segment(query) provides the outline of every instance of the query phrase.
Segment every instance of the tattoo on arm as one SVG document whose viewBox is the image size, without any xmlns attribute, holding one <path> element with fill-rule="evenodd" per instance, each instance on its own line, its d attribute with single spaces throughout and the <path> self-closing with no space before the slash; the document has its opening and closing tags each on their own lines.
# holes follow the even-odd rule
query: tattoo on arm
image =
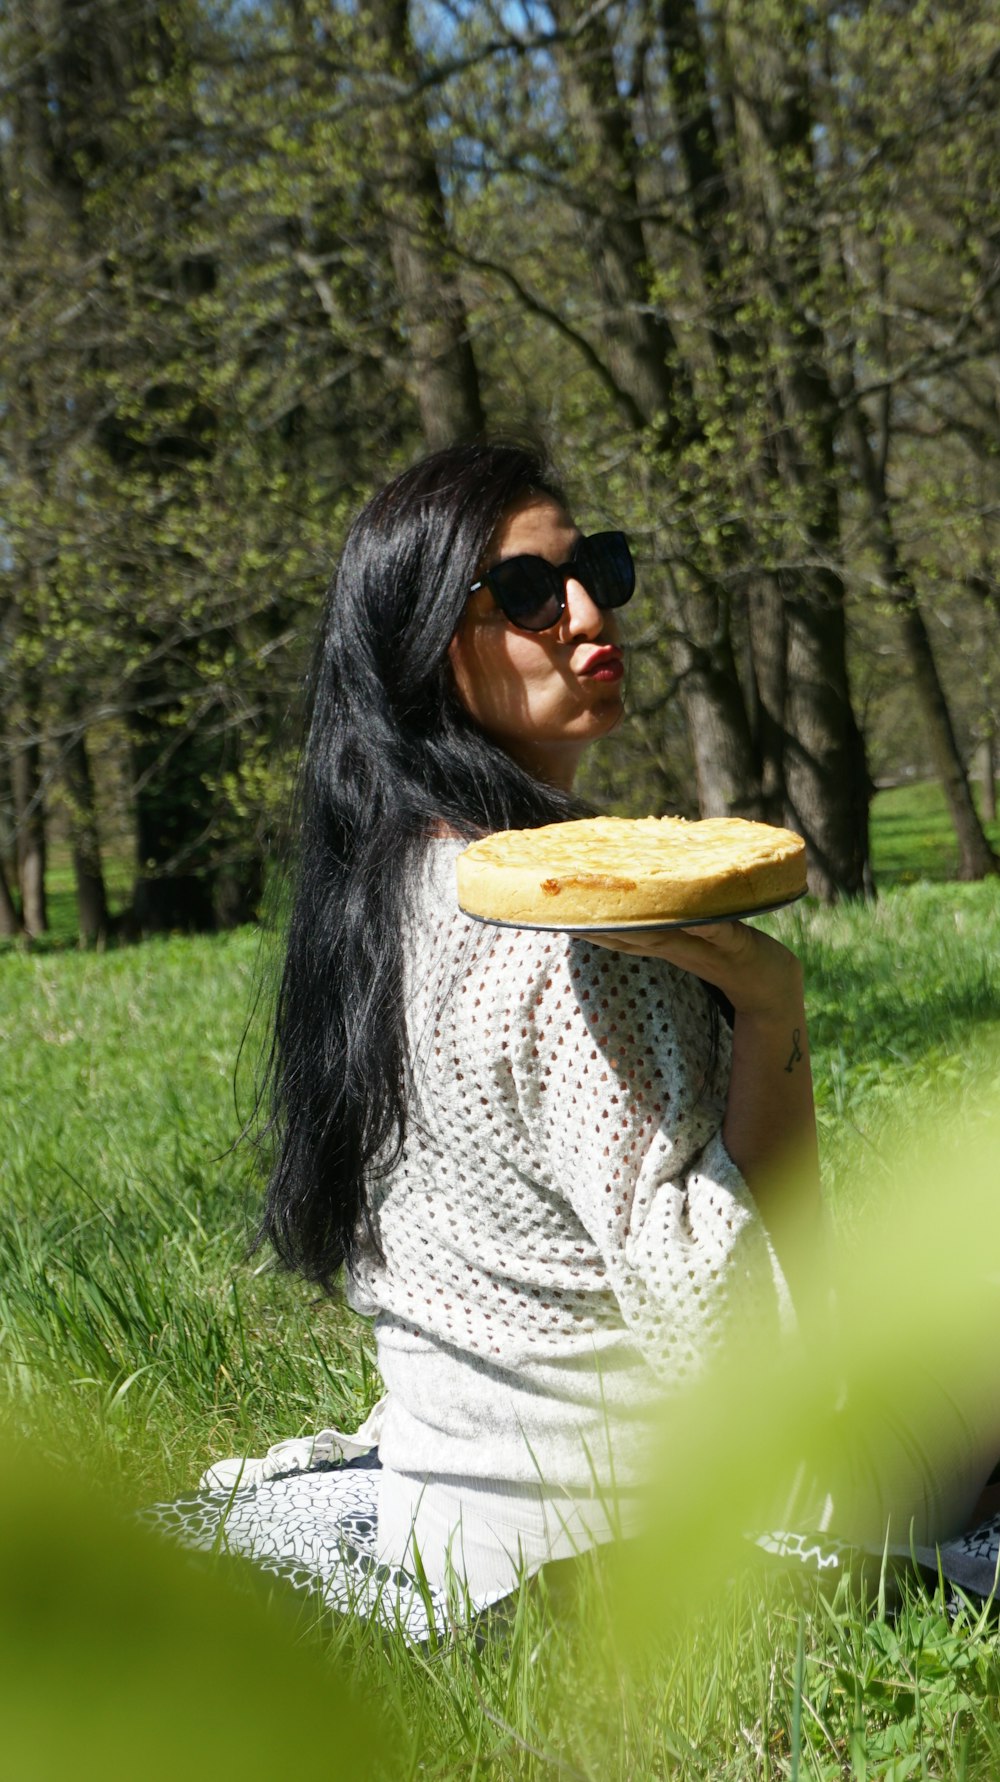
<svg viewBox="0 0 1000 1782">
<path fill-rule="evenodd" d="M 792 1050 L 788 1062 L 784 1068 L 787 1074 L 792 1074 L 794 1065 L 802 1060 L 804 1056 L 800 1048 L 801 1029 L 797 1028 L 792 1033 Z"/>
</svg>

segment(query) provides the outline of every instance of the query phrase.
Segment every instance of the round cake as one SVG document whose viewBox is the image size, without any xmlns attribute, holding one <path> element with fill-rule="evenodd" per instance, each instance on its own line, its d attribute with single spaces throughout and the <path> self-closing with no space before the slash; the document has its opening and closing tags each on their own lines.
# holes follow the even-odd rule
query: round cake
<svg viewBox="0 0 1000 1782">
<path fill-rule="evenodd" d="M 471 844 L 456 859 L 458 902 L 464 912 L 484 919 L 521 926 L 555 927 L 622 926 L 634 922 L 701 920 L 771 906 L 799 895 L 806 890 L 805 846 L 800 836 L 786 829 L 739 819 L 712 818 L 694 822 L 674 817 L 631 819 L 599 817 L 523 830 L 498 831 Z"/>
</svg>

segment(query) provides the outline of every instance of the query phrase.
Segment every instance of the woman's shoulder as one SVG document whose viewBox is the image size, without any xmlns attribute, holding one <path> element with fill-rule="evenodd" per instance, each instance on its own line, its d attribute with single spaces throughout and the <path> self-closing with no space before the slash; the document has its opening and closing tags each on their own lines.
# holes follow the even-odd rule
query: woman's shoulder
<svg viewBox="0 0 1000 1782">
<path fill-rule="evenodd" d="M 517 1001 L 538 979 L 563 968 L 571 947 L 570 936 L 494 923 L 466 914 L 459 905 L 455 863 L 467 839 L 451 831 L 429 836 L 413 862 L 407 900 L 408 955 L 415 961 L 437 962 L 446 970 L 471 974 Z"/>
<path fill-rule="evenodd" d="M 419 899 L 430 900 L 439 905 L 457 909 L 455 861 L 467 842 L 459 833 L 443 826 L 426 836 L 414 852 L 410 876 L 412 894 Z"/>
<path fill-rule="evenodd" d="M 533 929 L 484 921 L 464 914 L 458 903 L 455 861 L 468 841 L 442 823 L 426 840 L 415 862 L 410 906 L 416 950 L 422 953 L 434 935 L 433 951 L 461 957 L 465 968 L 502 981 L 504 994 L 519 1002 L 529 998 L 532 1013 L 548 1025 L 551 1010 L 546 1006 L 554 996 L 581 1019 L 614 1003 L 625 1024 L 662 1028 L 675 1018 L 702 1028 L 708 1012 L 704 985 L 664 961 L 609 949 L 581 934 L 559 929 Z"/>
</svg>

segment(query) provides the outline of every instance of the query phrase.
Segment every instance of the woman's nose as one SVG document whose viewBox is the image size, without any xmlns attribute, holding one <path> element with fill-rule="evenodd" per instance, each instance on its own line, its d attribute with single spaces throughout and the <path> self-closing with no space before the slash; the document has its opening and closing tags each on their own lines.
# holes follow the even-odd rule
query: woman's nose
<svg viewBox="0 0 1000 1782">
<path fill-rule="evenodd" d="M 569 576 L 565 585 L 565 609 L 564 622 L 570 635 L 599 636 L 605 624 L 605 613 L 597 605 L 583 583 Z"/>
</svg>

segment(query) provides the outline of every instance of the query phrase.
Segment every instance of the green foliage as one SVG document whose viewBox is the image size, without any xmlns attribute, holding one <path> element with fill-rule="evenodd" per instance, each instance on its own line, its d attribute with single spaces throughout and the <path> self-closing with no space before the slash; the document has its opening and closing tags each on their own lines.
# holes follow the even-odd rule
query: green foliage
<svg viewBox="0 0 1000 1782">
<path fill-rule="evenodd" d="M 832 1776 L 843 1774 L 829 1763 L 830 1746 L 848 1750 L 855 1772 L 902 1782 L 907 1776 L 975 1774 L 997 1759 L 997 1738 L 988 1704 L 995 1697 L 1000 1677 L 988 1620 L 963 1611 L 954 1621 L 937 1605 L 910 1599 L 890 1622 L 882 1617 L 860 1620 L 828 1610 L 827 1624 L 834 1637 L 833 1649 L 811 1654 L 802 1685 L 810 1710 L 805 1722 L 807 1741 L 820 1759 L 815 1774 Z M 848 1735 L 831 1739 L 830 1728 L 839 1725 Z"/>
<path fill-rule="evenodd" d="M 907 1128 L 921 1113 L 929 1119 L 931 1107 L 959 1145 L 962 1137 L 965 1099 L 1000 1042 L 1000 885 L 993 881 L 975 886 L 921 884 L 888 889 L 869 911 L 821 911 L 801 905 L 770 920 L 775 930 L 806 961 L 811 1041 L 817 1058 L 816 1099 L 827 1183 L 841 1217 L 847 1221 L 858 1213 L 865 1185 L 890 1181 Z"/>
<path fill-rule="evenodd" d="M 593 779 L 604 798 L 695 805 L 684 642 L 757 661 L 750 596 L 773 581 L 808 600 L 828 573 L 849 593 L 856 690 L 880 773 L 931 767 L 900 647 L 878 518 L 859 466 L 855 421 L 887 471 L 887 508 L 898 558 L 927 612 L 963 755 L 996 725 L 997 452 L 991 413 L 980 397 L 995 344 L 998 174 L 990 6 L 924 6 L 836 13 L 728 0 L 697 51 L 667 41 L 662 10 L 630 3 L 551 32 L 574 8 L 412 7 L 420 81 L 402 84 L 351 7 L 177 5 L 160 31 L 100 0 L 89 14 L 16 6 L 0 21 L 0 58 L 8 71 L 0 136 L 2 495 L 0 708 L 13 755 L 32 729 L 45 737 L 47 778 L 59 780 L 66 737 L 82 724 L 95 760 L 102 822 L 118 831 L 130 817 L 108 749 L 142 733 L 132 779 L 170 784 L 182 737 L 193 740 L 194 813 L 186 848 L 200 868 L 263 848 L 287 793 L 289 736 L 317 600 L 349 515 L 372 485 L 420 450 L 412 340 L 389 248 L 389 223 L 459 276 L 484 406 L 493 428 L 531 427 L 551 443 L 580 517 L 627 524 L 642 548 L 633 711 Z M 448 213 L 433 224 L 404 179 L 405 152 L 422 130 L 425 107 Z M 679 135 L 697 98 L 703 56 L 716 134 L 705 184 L 690 186 Z M 629 350 L 652 370 L 649 400 L 623 405 Z M 669 413 L 690 425 L 663 443 Z M 34 70 L 49 96 L 39 116 Z"/>
<path fill-rule="evenodd" d="M 57 1403 L 68 1433 L 105 1421 L 109 1465 L 145 1482 L 164 1470 L 178 1490 L 208 1450 L 260 1440 L 268 1428 L 305 1423 L 322 1402 L 332 1423 L 353 1425 L 362 1411 L 371 1369 L 366 1336 L 337 1308 L 309 1309 L 285 1276 L 246 1269 L 248 1158 L 231 1147 L 252 1106 L 255 1028 L 241 1073 L 239 1110 L 233 1104 L 233 1074 L 258 959 L 259 942 L 248 930 L 222 944 L 174 941 L 104 956 L 7 956 L 3 1018 L 11 1073 L 5 1085 L 12 1113 L 1 1174 L 5 1204 L 33 1209 L 27 1228 L 17 1220 L 3 1231 L 0 1277 L 9 1283 L 0 1320 L 3 1377 L 27 1401 Z M 208 973 L 213 987 L 203 998 L 196 980 Z"/>
</svg>

